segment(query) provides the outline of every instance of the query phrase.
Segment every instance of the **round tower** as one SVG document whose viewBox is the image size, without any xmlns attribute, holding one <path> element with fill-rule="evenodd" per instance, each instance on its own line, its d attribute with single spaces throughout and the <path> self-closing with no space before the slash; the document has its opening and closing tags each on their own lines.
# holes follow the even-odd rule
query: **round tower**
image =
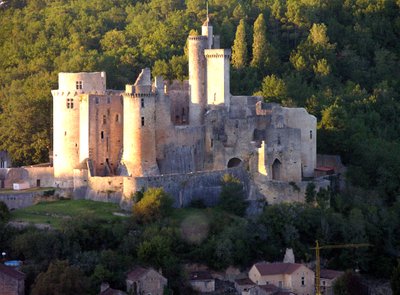
<svg viewBox="0 0 400 295">
<path fill-rule="evenodd" d="M 126 90 L 123 96 L 124 115 L 123 118 L 124 122 L 123 137 L 124 148 L 122 161 L 126 167 L 129 175 L 134 177 L 158 175 L 159 171 L 156 160 L 156 147 L 155 132 L 156 126 L 155 122 L 156 98 L 155 94 L 152 90 L 150 75 L 150 70 L 146 68 L 142 72 L 134 85 L 126 85 Z"/>
<path fill-rule="evenodd" d="M 190 125 L 199 125 L 203 124 L 203 117 L 207 103 L 207 96 L 206 91 L 207 87 L 206 68 L 206 59 L 204 55 L 204 51 L 208 45 L 208 36 L 189 36 L 188 41 L 188 53 L 189 75 L 190 100 L 189 111 L 189 121 Z"/>
<path fill-rule="evenodd" d="M 94 73 L 59 73 L 59 90 L 52 90 L 53 100 L 53 163 L 54 169 L 55 185 L 59 187 L 69 188 L 73 188 L 73 169 L 80 164 L 80 156 L 80 103 L 81 97 L 87 93 L 104 93 L 106 86 L 106 77 L 104 72 L 96 72 Z"/>
<path fill-rule="evenodd" d="M 207 36 L 207 49 L 211 49 L 213 46 L 213 28 L 209 19 L 209 17 L 207 17 L 206 21 L 203 23 L 202 28 L 202 36 Z"/>
</svg>

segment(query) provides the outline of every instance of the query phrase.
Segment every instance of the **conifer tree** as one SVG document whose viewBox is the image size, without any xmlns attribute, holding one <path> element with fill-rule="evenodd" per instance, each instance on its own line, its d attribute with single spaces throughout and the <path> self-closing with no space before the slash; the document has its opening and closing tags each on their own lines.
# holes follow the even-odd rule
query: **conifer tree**
<svg viewBox="0 0 400 295">
<path fill-rule="evenodd" d="M 245 23 L 243 19 L 241 19 L 237 28 L 234 43 L 232 49 L 232 66 L 236 69 L 241 69 L 245 67 L 247 62 L 247 49 L 246 34 Z"/>
<path fill-rule="evenodd" d="M 253 51 L 253 55 L 252 59 L 251 64 L 254 67 L 263 67 L 265 63 L 266 59 L 266 56 L 268 52 L 268 46 L 266 36 L 266 25 L 263 14 L 260 14 L 254 23 L 253 34 L 253 45 L 252 47 Z"/>
</svg>

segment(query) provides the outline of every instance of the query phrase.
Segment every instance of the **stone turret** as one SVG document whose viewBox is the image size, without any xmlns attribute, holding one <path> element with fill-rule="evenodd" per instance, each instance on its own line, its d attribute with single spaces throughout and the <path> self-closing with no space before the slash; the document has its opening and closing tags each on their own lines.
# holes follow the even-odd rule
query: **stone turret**
<svg viewBox="0 0 400 295">
<path fill-rule="evenodd" d="M 158 168 L 156 161 L 156 144 L 155 135 L 156 125 L 155 121 L 156 97 L 156 93 L 152 91 L 150 70 L 146 67 L 140 74 L 134 85 L 126 85 L 126 90 L 123 95 L 124 109 L 124 125 L 123 136 L 124 148 L 122 161 L 125 165 L 130 176 L 148 176 L 160 174 Z"/>
<path fill-rule="evenodd" d="M 188 41 L 188 51 L 189 73 L 190 102 L 189 109 L 189 121 L 190 125 L 199 125 L 203 124 L 203 118 L 207 101 L 206 91 L 207 87 L 206 68 L 206 60 L 204 55 L 204 51 L 208 45 L 208 36 L 189 36 Z"/>
<path fill-rule="evenodd" d="M 229 108 L 230 104 L 230 63 L 231 49 L 205 49 L 205 56 L 207 60 L 207 102 L 208 106 L 214 106 L 223 105 Z"/>
<path fill-rule="evenodd" d="M 207 38 L 207 48 L 209 49 L 213 48 L 213 28 L 210 21 L 208 15 L 207 18 L 205 22 L 203 23 L 202 28 L 202 36 L 206 36 Z"/>
<path fill-rule="evenodd" d="M 81 142 L 88 138 L 81 134 L 80 101 L 82 96 L 92 93 L 100 94 L 104 94 L 106 87 L 106 77 L 105 72 L 95 72 L 93 73 L 59 73 L 59 89 L 52 90 L 53 100 L 53 144 L 53 160 L 55 181 L 55 185 L 60 187 L 67 188 L 73 187 L 73 169 L 83 161 L 80 156 L 80 150 Z"/>
</svg>

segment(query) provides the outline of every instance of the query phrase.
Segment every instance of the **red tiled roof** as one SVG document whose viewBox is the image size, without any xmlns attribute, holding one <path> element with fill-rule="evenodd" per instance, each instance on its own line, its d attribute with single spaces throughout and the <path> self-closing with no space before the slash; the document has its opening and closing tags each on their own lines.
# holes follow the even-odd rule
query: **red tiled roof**
<svg viewBox="0 0 400 295">
<path fill-rule="evenodd" d="M 0 264 L 0 272 L 4 274 L 9 277 L 13 278 L 17 280 L 24 280 L 25 276 L 25 274 L 19 271 L 18 271 L 11 267 L 6 266 L 2 264 Z"/>
<path fill-rule="evenodd" d="M 338 277 L 339 277 L 345 273 L 341 271 L 332 270 L 328 269 L 321 269 L 320 272 L 320 278 L 330 279 L 334 279 Z"/>
<path fill-rule="evenodd" d="M 131 271 L 127 274 L 127 279 L 129 279 L 133 281 L 135 281 L 139 279 L 150 270 L 145 268 L 138 266 Z"/>
<path fill-rule="evenodd" d="M 194 281 L 197 280 L 212 280 L 213 278 L 209 272 L 207 271 L 198 271 L 194 272 L 191 272 L 190 275 L 190 280 Z"/>
<path fill-rule="evenodd" d="M 301 264 L 291 263 L 267 263 L 263 262 L 265 263 L 256 263 L 255 266 L 261 275 L 267 275 L 286 274 L 290 274 L 292 273 L 302 266 Z"/>
<path fill-rule="evenodd" d="M 325 172 L 334 171 L 334 167 L 326 166 L 318 166 L 320 167 L 316 167 L 315 170 L 318 171 L 323 171 Z"/>
</svg>

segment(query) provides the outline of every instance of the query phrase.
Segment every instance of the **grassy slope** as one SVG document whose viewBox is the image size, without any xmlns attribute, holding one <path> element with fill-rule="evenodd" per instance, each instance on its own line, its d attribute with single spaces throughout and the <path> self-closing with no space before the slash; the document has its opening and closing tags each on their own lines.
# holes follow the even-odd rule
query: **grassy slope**
<svg viewBox="0 0 400 295">
<path fill-rule="evenodd" d="M 61 201 L 49 202 L 43 202 L 36 205 L 12 212 L 12 221 L 21 221 L 25 222 L 49 224 L 55 228 L 59 228 L 62 221 L 66 219 L 84 214 L 92 214 L 100 218 L 107 220 L 111 220 L 120 219 L 121 217 L 113 215 L 114 212 L 120 212 L 119 206 L 117 204 L 98 202 L 86 200 L 59 200 Z"/>
</svg>

